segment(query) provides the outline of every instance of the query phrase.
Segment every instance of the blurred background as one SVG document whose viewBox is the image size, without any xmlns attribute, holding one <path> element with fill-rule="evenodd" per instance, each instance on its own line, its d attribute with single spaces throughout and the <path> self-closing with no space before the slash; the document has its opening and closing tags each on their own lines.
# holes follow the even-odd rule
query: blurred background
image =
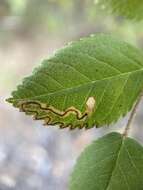
<svg viewBox="0 0 143 190">
<path fill-rule="evenodd" d="M 34 67 L 38 66 L 42 59 L 46 58 L 59 48 L 63 47 L 66 43 L 94 33 L 110 33 L 143 49 L 143 22 L 128 21 L 120 17 L 115 17 L 104 10 L 104 7 L 98 8 L 97 1 L 91 0 L 4 0 L 0 0 L 0 190 L 68 190 L 68 183 L 70 174 L 78 156 L 87 144 L 110 131 L 122 131 L 128 117 L 119 120 L 117 124 L 113 126 L 100 129 L 82 130 L 69 131 L 68 129 L 60 130 L 56 127 L 46 127 L 42 126 L 41 122 L 35 121 L 21 113 L 6 102 L 5 99 L 10 96 L 10 92 L 14 90 L 23 77 L 29 75 Z M 129 136 L 134 136 L 137 140 L 143 143 L 143 128 L 142 124 L 143 120 L 143 102 L 141 102 L 138 112 Z"/>
</svg>

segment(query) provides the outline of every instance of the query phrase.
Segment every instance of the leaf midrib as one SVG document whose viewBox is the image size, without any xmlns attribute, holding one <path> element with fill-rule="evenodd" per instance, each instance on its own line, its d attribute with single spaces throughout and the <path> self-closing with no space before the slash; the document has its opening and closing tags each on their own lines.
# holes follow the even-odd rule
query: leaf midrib
<svg viewBox="0 0 143 190">
<path fill-rule="evenodd" d="M 120 157 L 121 150 L 123 146 L 125 138 L 123 136 L 122 139 L 121 144 L 117 153 L 117 157 L 115 161 L 115 164 L 114 165 L 110 176 L 106 186 L 105 189 L 106 190 L 108 190 L 110 186 L 110 183 L 112 179 L 114 172 L 118 163 L 119 155 Z"/>
<path fill-rule="evenodd" d="M 80 87 L 87 86 L 93 84 L 97 82 L 101 82 L 101 81 L 113 79 L 117 77 L 129 75 L 134 73 L 143 71 L 143 67 L 142 69 L 139 69 L 137 70 L 124 73 L 115 75 L 115 76 L 108 77 L 98 80 L 92 81 L 81 85 L 70 87 L 72 88 L 67 88 L 63 89 L 50 93 L 48 93 L 48 92 L 37 96 L 29 97 L 30 99 L 35 98 L 44 97 L 42 96 L 49 95 L 53 95 L 61 93 L 65 91 L 69 91 L 75 89 L 82 88 Z M 28 97 L 26 98 L 13 98 L 11 99 L 19 101 L 22 100 L 27 100 L 28 98 Z"/>
</svg>

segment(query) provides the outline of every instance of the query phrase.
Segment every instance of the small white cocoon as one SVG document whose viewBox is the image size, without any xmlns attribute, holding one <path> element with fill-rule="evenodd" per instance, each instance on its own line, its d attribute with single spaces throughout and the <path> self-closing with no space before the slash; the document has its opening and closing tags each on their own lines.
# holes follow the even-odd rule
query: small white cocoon
<svg viewBox="0 0 143 190">
<path fill-rule="evenodd" d="M 91 113 L 93 112 L 95 105 L 96 102 L 94 97 L 89 97 L 86 103 L 87 109 L 88 112 Z"/>
</svg>

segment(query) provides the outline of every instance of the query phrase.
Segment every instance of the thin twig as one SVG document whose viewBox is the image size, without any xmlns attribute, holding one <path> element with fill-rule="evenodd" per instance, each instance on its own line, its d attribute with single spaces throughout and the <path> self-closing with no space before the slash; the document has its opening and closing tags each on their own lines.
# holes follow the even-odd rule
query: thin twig
<svg viewBox="0 0 143 190">
<path fill-rule="evenodd" d="M 124 137 L 127 137 L 131 126 L 131 124 L 136 114 L 137 109 L 142 98 L 143 94 L 143 93 L 141 93 L 136 102 L 134 106 L 133 110 L 132 110 L 130 115 L 126 126 L 123 134 Z"/>
</svg>

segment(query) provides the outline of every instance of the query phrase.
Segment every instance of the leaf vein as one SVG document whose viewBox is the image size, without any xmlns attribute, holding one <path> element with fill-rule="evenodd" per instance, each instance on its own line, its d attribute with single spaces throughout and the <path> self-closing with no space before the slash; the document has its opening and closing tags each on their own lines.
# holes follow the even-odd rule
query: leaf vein
<svg viewBox="0 0 143 190">
<path fill-rule="evenodd" d="M 110 80 L 118 77 L 125 76 L 131 73 L 139 72 L 143 72 L 143 69 L 139 70 L 137 70 L 133 72 L 131 72 L 123 73 L 123 74 L 110 77 L 107 77 L 101 80 L 97 80 L 93 81 L 90 83 L 86 83 L 81 85 L 75 86 L 69 88 L 65 88 L 60 90 L 54 91 L 56 92 L 47 93 L 36 96 L 30 97 L 33 98 L 38 98 L 42 97 L 46 95 L 53 95 L 65 92 L 66 91 L 70 91 L 70 90 L 82 88 L 84 86 L 92 85 L 97 82 L 105 81 L 106 80 Z M 22 99 L 18 99 L 16 100 L 20 100 Z"/>
</svg>

